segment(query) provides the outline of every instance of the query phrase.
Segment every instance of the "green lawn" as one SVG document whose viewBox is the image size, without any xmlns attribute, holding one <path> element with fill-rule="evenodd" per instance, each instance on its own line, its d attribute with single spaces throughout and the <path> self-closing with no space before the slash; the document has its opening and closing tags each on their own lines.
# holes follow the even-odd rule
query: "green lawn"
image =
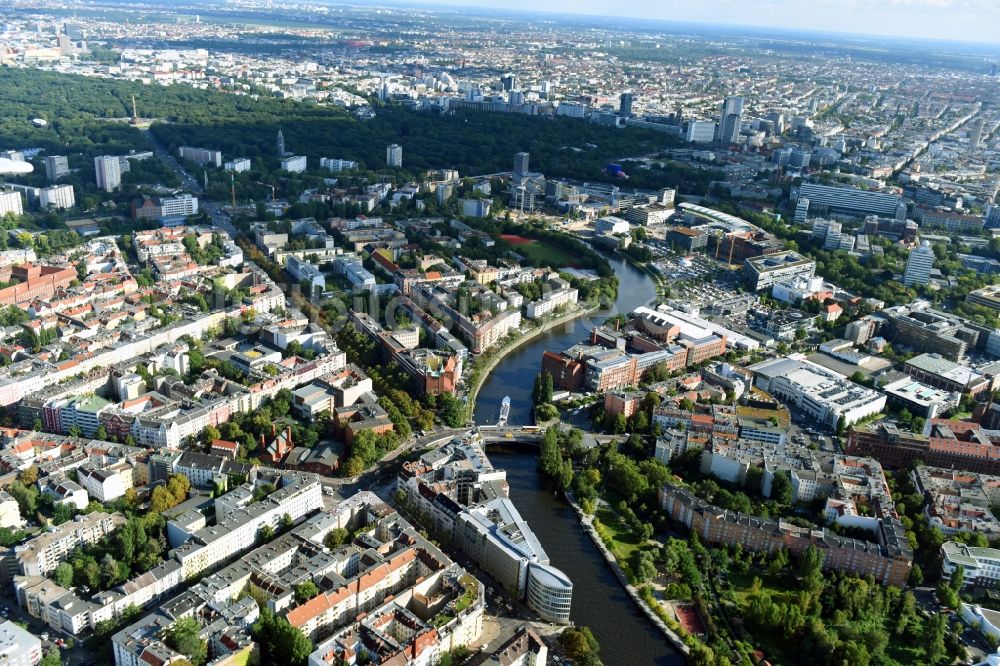
<svg viewBox="0 0 1000 666">
<path fill-rule="evenodd" d="M 514 246 L 514 251 L 520 254 L 528 257 L 540 263 L 547 264 L 554 268 L 568 267 L 577 263 L 578 258 L 561 248 L 550 245 L 542 241 L 532 240 L 532 242 L 520 244 Z"/>
<path fill-rule="evenodd" d="M 611 549 L 619 559 L 626 563 L 633 552 L 640 547 L 639 539 L 620 518 L 616 511 L 604 505 L 596 512 L 595 516 L 611 536 L 613 543 Z"/>
</svg>

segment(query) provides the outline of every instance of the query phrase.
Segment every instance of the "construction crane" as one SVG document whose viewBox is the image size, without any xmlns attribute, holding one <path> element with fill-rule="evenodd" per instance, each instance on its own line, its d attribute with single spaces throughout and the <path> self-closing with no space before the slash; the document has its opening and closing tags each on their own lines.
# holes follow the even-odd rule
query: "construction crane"
<svg viewBox="0 0 1000 666">
<path fill-rule="evenodd" d="M 271 192 L 269 201 L 273 202 L 275 199 L 275 194 L 276 188 L 272 185 L 259 181 L 255 181 L 255 183 L 261 185 L 265 187 L 270 188 Z"/>
</svg>

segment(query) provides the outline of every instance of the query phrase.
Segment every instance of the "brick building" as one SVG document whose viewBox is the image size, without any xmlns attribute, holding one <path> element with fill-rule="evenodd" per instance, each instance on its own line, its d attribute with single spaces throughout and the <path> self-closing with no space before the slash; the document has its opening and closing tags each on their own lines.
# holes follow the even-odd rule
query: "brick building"
<svg viewBox="0 0 1000 666">
<path fill-rule="evenodd" d="M 683 524 L 699 535 L 704 543 L 732 546 L 740 545 L 745 550 L 773 554 L 783 548 L 793 555 L 800 556 L 810 547 L 818 548 L 823 555 L 823 569 L 838 570 L 862 576 L 872 575 L 879 584 L 903 587 L 908 580 L 912 566 L 912 557 L 902 524 L 894 518 L 883 518 L 877 531 L 878 543 L 839 536 L 826 529 L 812 529 L 769 518 L 764 518 L 722 509 L 696 497 L 684 488 L 666 484 L 658 492 L 660 507 L 674 520 Z"/>
</svg>

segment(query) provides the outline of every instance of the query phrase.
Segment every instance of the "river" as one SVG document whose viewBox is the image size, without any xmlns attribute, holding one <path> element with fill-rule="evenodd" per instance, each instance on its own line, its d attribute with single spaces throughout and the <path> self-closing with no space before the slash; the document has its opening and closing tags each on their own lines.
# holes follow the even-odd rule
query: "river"
<svg viewBox="0 0 1000 666">
<path fill-rule="evenodd" d="M 540 540 L 553 565 L 561 569 L 572 579 L 574 586 L 571 618 L 575 624 L 589 626 L 601 646 L 602 659 L 608 666 L 648 664 L 667 665 L 683 664 L 683 659 L 662 634 L 638 609 L 609 568 L 603 557 L 581 528 L 574 512 L 564 500 L 555 496 L 537 470 L 537 450 L 530 448 L 511 448 L 490 449 L 490 458 L 496 467 L 506 470 L 512 500 Z M 511 400 L 509 423 L 513 425 L 530 424 L 531 390 L 544 350 L 560 351 L 584 339 L 592 327 L 616 312 L 625 313 L 650 302 L 656 295 L 655 287 L 647 275 L 620 259 L 609 259 L 620 281 L 615 310 L 600 312 L 549 331 L 514 351 L 500 362 L 483 384 L 477 399 L 475 421 L 481 425 L 496 422 L 502 397 L 509 396 Z"/>
<path fill-rule="evenodd" d="M 618 296 L 614 308 L 600 311 L 554 328 L 542 334 L 508 354 L 493 370 L 483 384 L 476 399 L 474 418 L 478 425 L 494 424 L 498 417 L 502 399 L 507 395 L 512 399 L 508 421 L 508 425 L 531 425 L 531 391 L 535 377 L 540 371 L 542 353 L 547 350 L 561 351 L 587 338 L 592 327 L 601 323 L 610 316 L 620 313 L 628 313 L 640 306 L 646 305 L 656 297 L 656 288 L 649 276 L 621 259 L 607 257 L 619 280 Z"/>
</svg>

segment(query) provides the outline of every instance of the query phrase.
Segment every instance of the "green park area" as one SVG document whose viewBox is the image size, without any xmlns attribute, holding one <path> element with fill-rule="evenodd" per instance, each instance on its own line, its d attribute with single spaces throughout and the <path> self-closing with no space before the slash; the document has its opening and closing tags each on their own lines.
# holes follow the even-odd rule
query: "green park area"
<svg viewBox="0 0 1000 666">
<path fill-rule="evenodd" d="M 527 257 L 539 265 L 548 265 L 556 268 L 573 266 L 580 262 L 580 257 L 574 255 L 566 249 L 553 244 L 544 240 L 534 239 L 512 234 L 502 234 L 501 238 L 514 246 L 514 252 Z"/>
</svg>

